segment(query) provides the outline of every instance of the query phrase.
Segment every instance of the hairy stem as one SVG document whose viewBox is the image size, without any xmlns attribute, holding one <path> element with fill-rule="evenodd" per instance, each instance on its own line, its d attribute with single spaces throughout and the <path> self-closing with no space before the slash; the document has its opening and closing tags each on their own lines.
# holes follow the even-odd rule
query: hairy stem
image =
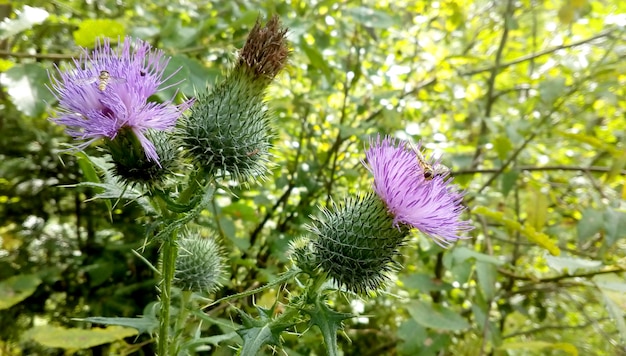
<svg viewBox="0 0 626 356">
<path fill-rule="evenodd" d="M 158 355 L 163 356 L 169 355 L 170 345 L 169 335 L 170 323 L 171 288 L 175 269 L 175 261 L 177 253 L 176 239 L 177 235 L 177 231 L 174 231 L 169 239 L 164 240 L 161 250 L 162 263 L 161 270 L 161 278 L 162 276 L 160 295 L 161 304 L 160 313 L 160 324 L 158 342 Z"/>
</svg>

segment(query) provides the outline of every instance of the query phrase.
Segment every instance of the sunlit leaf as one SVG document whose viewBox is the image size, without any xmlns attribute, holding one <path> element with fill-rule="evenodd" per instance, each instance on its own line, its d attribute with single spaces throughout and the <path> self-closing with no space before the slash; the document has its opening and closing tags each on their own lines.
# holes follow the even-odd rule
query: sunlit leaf
<svg viewBox="0 0 626 356">
<path fill-rule="evenodd" d="M 494 144 L 494 148 L 497 154 L 499 159 L 504 161 L 507 157 L 513 146 L 511 142 L 507 136 L 501 135 L 497 137 L 496 138 L 493 143 Z"/>
<path fill-rule="evenodd" d="M 104 328 L 85 329 L 73 328 L 66 328 L 46 325 L 44 326 L 37 326 L 26 333 L 26 337 L 44 346 L 52 348 L 59 348 L 75 350 L 86 349 L 99 345 L 111 343 L 132 336 L 137 335 L 137 331 L 133 329 L 116 326 L 111 326 Z"/>
<path fill-rule="evenodd" d="M 533 227 L 536 230 L 541 231 L 544 227 L 548 214 L 548 199 L 546 194 L 538 189 L 531 186 L 528 191 L 526 206 L 525 210 L 527 215 L 526 224 Z"/>
<path fill-rule="evenodd" d="M 555 343 L 540 341 L 525 341 L 523 342 L 509 342 L 502 345 L 497 349 L 504 350 L 526 350 L 540 352 L 545 349 L 552 349 L 561 350 L 565 352 L 570 355 L 574 356 L 578 355 L 578 351 L 575 345 L 568 343 Z"/>
<path fill-rule="evenodd" d="M 51 102 L 54 98 L 49 89 L 45 86 L 49 80 L 47 71 L 38 64 L 32 63 L 17 64 L 5 72 L 0 74 L 0 83 L 5 86 L 12 101 L 17 108 L 23 113 L 28 116 L 37 117 L 44 113 L 46 109 L 46 102 Z"/>
<path fill-rule="evenodd" d="M 12 19 L 8 17 L 3 20 L 0 24 L 0 40 L 4 40 L 31 28 L 35 25 L 43 23 L 48 18 L 49 14 L 46 10 L 26 5 L 20 10 L 15 11 L 17 17 Z"/>
<path fill-rule="evenodd" d="M 480 206 L 473 210 L 474 213 L 483 215 L 501 223 L 508 228 L 522 233 L 531 241 L 544 248 L 553 255 L 560 255 L 560 250 L 555 243 L 555 242 L 551 240 L 549 236 L 543 233 L 537 231 L 531 226 L 527 224 L 523 225 L 516 221 L 509 218 L 505 217 L 503 213 L 488 210 L 487 208 Z"/>
<path fill-rule="evenodd" d="M 85 19 L 79 23 L 79 27 L 73 34 L 74 40 L 78 46 L 89 48 L 94 46 L 98 38 L 106 37 L 110 38 L 111 42 L 116 42 L 125 35 L 125 28 L 124 24 L 112 19 L 104 19 L 100 18 L 98 19 Z"/>
</svg>

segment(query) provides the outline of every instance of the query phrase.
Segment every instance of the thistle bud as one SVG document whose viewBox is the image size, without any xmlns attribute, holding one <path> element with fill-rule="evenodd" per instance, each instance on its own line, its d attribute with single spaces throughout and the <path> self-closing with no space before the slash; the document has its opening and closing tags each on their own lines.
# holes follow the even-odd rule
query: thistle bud
<svg viewBox="0 0 626 356">
<path fill-rule="evenodd" d="M 338 285 L 356 293 L 365 293 L 376 290 L 382 287 L 388 278 L 389 273 L 398 269 L 398 264 L 392 258 L 399 254 L 398 249 L 403 243 L 408 235 L 410 229 L 394 224 L 394 219 L 378 196 L 373 192 L 362 196 L 350 198 L 341 204 L 335 205 L 332 210 L 323 209 L 323 218 L 315 221 L 310 230 L 316 237 L 313 241 L 313 250 L 316 264 L 326 272 Z"/>
<path fill-rule="evenodd" d="M 178 164 L 178 152 L 172 144 L 170 134 L 163 131 L 147 131 L 145 137 L 153 143 L 156 154 L 161 158 L 158 162 L 150 159 L 145 154 L 141 143 L 135 134 L 130 129 L 121 129 L 115 139 L 105 142 L 111 157 L 113 164 L 113 174 L 125 181 L 131 183 L 137 183 L 149 186 L 157 186 L 162 184 L 169 174 L 173 172 Z"/>
<path fill-rule="evenodd" d="M 296 265 L 303 271 L 311 275 L 312 275 L 317 267 L 317 263 L 316 261 L 314 252 L 315 250 L 311 240 L 307 237 L 300 237 L 292 240 L 289 245 L 289 250 L 287 254 L 292 261 Z"/>
<path fill-rule="evenodd" d="M 277 17 L 273 17 L 264 28 L 257 22 L 238 56 L 236 64 L 223 81 L 207 93 L 200 93 L 189 117 L 184 120 L 181 136 L 183 146 L 196 166 L 211 176 L 229 176 L 238 181 L 256 180 L 264 177 L 267 172 L 268 156 L 271 135 L 270 120 L 264 101 L 265 90 L 275 77 L 286 64 L 289 51 L 285 37 L 286 29 L 281 28 Z"/>
<path fill-rule="evenodd" d="M 221 281 L 225 269 L 220 247 L 213 238 L 204 238 L 196 234 L 187 231 L 178 242 L 178 254 L 176 260 L 175 267 L 174 284 L 184 290 L 212 293 L 221 287 Z"/>
</svg>

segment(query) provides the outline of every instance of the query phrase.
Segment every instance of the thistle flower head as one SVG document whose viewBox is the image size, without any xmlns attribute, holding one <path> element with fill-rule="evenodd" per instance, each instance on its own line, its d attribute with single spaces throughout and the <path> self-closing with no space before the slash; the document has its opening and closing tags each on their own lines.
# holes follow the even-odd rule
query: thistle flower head
<svg viewBox="0 0 626 356">
<path fill-rule="evenodd" d="M 152 49 L 148 43 L 126 37 L 123 43 L 116 48 L 112 48 L 109 40 L 98 41 L 95 48 L 91 53 L 85 48 L 79 59 L 73 59 L 73 67 L 66 71 L 58 70 L 60 77 L 53 81 L 52 90 L 59 103 L 59 116 L 53 119 L 55 123 L 67 126 L 66 133 L 79 140 L 87 140 L 78 147 L 84 147 L 99 139 L 114 140 L 123 129 L 128 129 L 137 137 L 148 159 L 158 164 L 159 158 L 154 145 L 146 136 L 147 130 L 164 130 L 172 128 L 179 117 L 192 104 L 191 100 L 179 105 L 174 105 L 171 99 L 162 103 L 149 102 L 148 97 L 167 87 L 161 87 L 168 78 L 163 78 L 164 70 L 169 61 L 161 51 Z"/>
<path fill-rule="evenodd" d="M 374 190 L 392 215 L 396 226 L 406 226 L 413 227 L 432 237 L 435 242 L 444 247 L 456 240 L 467 237 L 462 234 L 472 229 L 471 222 L 460 220 L 460 216 L 465 208 L 461 205 L 463 194 L 452 185 L 447 174 L 434 174 L 424 165 L 436 166 L 439 162 L 420 162 L 416 156 L 417 153 L 410 148 L 407 142 L 394 140 L 388 137 L 382 138 L 378 137 L 370 141 L 370 146 L 366 153 L 366 160 L 365 165 L 374 177 Z"/>
<path fill-rule="evenodd" d="M 274 16 L 264 28 L 257 22 L 239 54 L 236 65 L 231 69 L 224 80 L 209 91 L 198 93 L 196 104 L 189 115 L 183 122 L 179 131 L 182 146 L 195 165 L 209 176 L 229 177 L 240 182 L 263 179 L 268 171 L 271 132 L 270 117 L 264 101 L 265 90 L 281 69 L 286 65 L 288 50 L 285 36 L 286 30 L 281 28 L 278 19 Z"/>
<path fill-rule="evenodd" d="M 331 209 L 323 209 L 323 218 L 318 219 L 308 228 L 315 237 L 312 241 L 313 246 L 309 248 L 313 253 L 316 266 L 322 269 L 334 280 L 336 284 L 356 293 L 364 293 L 381 288 L 389 278 L 389 274 L 400 267 L 392 258 L 399 254 L 398 249 L 404 242 L 410 231 L 404 226 L 396 227 L 393 218 L 381 200 L 371 191 L 365 195 L 347 199 L 341 204 L 334 205 Z M 298 263 L 306 262 L 302 269 L 311 265 L 310 260 L 301 257 L 294 260 Z"/>
<path fill-rule="evenodd" d="M 175 264 L 174 284 L 184 290 L 189 290 L 197 292 L 205 292 L 210 293 L 215 291 L 221 287 L 221 282 L 225 268 L 221 250 L 216 241 L 212 238 L 204 238 L 197 232 L 189 231 L 185 231 L 178 242 L 178 253 Z"/>
</svg>

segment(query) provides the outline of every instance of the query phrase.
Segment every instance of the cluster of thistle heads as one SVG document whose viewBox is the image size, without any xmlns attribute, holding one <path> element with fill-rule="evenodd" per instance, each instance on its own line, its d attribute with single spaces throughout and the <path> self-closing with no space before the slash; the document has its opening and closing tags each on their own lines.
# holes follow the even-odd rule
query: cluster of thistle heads
<svg viewBox="0 0 626 356">
<path fill-rule="evenodd" d="M 139 184 L 150 188 L 163 186 L 172 174 L 188 168 L 199 172 L 195 176 L 208 181 L 221 178 L 244 182 L 262 180 L 268 173 L 272 140 L 272 120 L 264 100 L 266 89 L 287 63 L 289 53 L 286 34 L 277 17 L 272 17 L 264 27 L 258 22 L 251 31 L 233 66 L 220 83 L 188 100 L 175 104 L 175 97 L 160 103 L 149 99 L 158 92 L 180 84 L 163 75 L 170 59 L 142 40 L 127 37 L 114 48 L 109 40 L 98 41 L 91 52 L 86 49 L 69 70 L 60 70 L 51 87 L 60 105 L 53 122 L 65 126 L 68 134 L 80 141 L 77 148 L 81 149 L 97 141 L 103 141 L 117 177 L 127 184 Z M 433 174 L 437 162 L 428 162 L 408 142 L 377 136 L 370 139 L 363 163 L 373 176 L 372 190 L 321 210 L 323 215 L 310 223 L 308 236 L 295 240 L 292 246 L 292 258 L 300 269 L 310 274 L 326 273 L 340 288 L 359 293 L 380 289 L 398 266 L 394 259 L 414 228 L 433 238 L 442 247 L 464 236 L 471 228 L 470 222 L 461 220 L 463 194 L 453 185 L 447 173 Z M 212 240 L 200 239 L 197 233 L 184 230 L 180 239 L 175 281 L 182 289 L 212 291 L 218 284 L 221 265 L 220 250 Z"/>
</svg>

